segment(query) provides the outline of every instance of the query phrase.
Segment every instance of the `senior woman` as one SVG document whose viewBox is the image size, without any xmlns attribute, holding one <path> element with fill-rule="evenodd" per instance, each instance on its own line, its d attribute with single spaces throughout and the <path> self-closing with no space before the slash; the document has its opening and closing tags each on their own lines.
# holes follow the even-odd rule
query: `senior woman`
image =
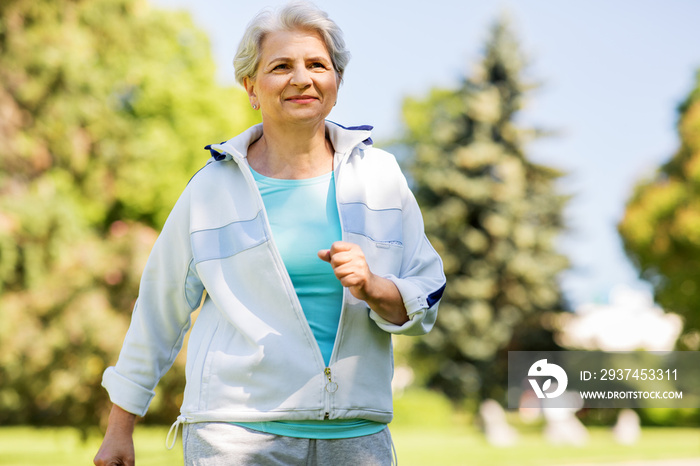
<svg viewBox="0 0 700 466">
<path fill-rule="evenodd" d="M 371 146 L 370 127 L 345 128 L 325 120 L 337 100 L 339 86 L 349 57 L 339 27 L 310 3 L 293 3 L 275 12 L 262 11 L 248 26 L 234 60 L 238 79 L 247 91 L 252 107 L 262 112 L 262 122 L 227 142 L 208 146 L 213 158 L 193 177 L 169 217 L 146 265 L 132 321 L 116 366 L 106 369 L 103 382 L 114 404 L 103 444 L 94 461 L 98 465 L 134 463 L 132 434 L 136 417 L 145 415 L 159 379 L 171 365 L 182 344 L 193 311 L 202 306 L 188 342 L 185 397 L 173 431 L 182 423 L 185 463 L 201 465 L 391 464 L 393 447 L 387 425 L 392 419 L 391 381 L 393 369 L 391 334 L 420 335 L 432 328 L 445 284 L 441 260 L 425 237 L 420 211 L 393 156 Z"/>
</svg>

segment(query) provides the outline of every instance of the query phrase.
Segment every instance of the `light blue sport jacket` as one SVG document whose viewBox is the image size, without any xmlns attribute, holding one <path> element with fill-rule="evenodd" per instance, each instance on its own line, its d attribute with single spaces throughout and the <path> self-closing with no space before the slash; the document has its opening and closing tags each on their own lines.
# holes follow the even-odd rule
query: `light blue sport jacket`
<svg viewBox="0 0 700 466">
<path fill-rule="evenodd" d="M 326 129 L 335 150 L 334 160 L 337 200 L 344 240 L 361 246 L 371 271 L 394 282 L 401 294 L 410 319 L 405 325 L 390 324 L 345 289 L 339 327 L 329 366 L 327 368 L 271 235 L 262 200 L 246 159 L 247 147 L 262 135 L 262 125 L 257 125 L 225 143 L 208 146 L 214 156 L 190 181 L 166 222 L 145 267 L 132 320 L 116 365 L 105 370 L 102 382 L 114 403 L 129 412 L 145 415 L 160 377 L 171 367 L 191 323 L 191 313 L 203 304 L 188 343 L 186 373 L 187 380 L 179 422 L 351 419 L 361 418 L 383 423 L 391 422 L 393 360 L 391 334 L 419 335 L 428 332 L 434 324 L 445 281 L 441 259 L 425 237 L 421 212 L 393 155 L 372 147 L 369 128 L 349 129 L 327 121 Z"/>
</svg>

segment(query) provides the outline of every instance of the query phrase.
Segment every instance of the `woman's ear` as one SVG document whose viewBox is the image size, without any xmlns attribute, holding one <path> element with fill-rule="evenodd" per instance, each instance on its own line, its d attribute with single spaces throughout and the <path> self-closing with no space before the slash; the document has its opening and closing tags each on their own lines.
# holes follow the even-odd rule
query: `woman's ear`
<svg viewBox="0 0 700 466">
<path fill-rule="evenodd" d="M 249 96 L 249 100 L 254 109 L 257 107 L 257 96 L 255 90 L 255 80 L 249 77 L 245 77 L 243 80 L 243 85 L 246 91 Z"/>
</svg>

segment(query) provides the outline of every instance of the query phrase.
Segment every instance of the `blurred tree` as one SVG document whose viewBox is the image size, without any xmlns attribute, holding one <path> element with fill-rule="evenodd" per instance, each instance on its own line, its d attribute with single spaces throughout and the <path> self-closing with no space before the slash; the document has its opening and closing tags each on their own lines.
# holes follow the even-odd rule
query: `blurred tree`
<svg viewBox="0 0 700 466">
<path fill-rule="evenodd" d="M 47 424 L 94 425 L 109 404 L 100 385 L 103 368 L 114 363 L 127 327 L 145 259 L 164 220 L 189 178 L 206 160 L 205 144 L 226 139 L 256 121 L 243 91 L 217 86 L 208 41 L 186 14 L 154 10 L 141 0 L 6 0 L 0 3 L 0 310 L 0 424 Z M 149 419 L 169 421 L 177 415 L 184 368 L 178 363 L 163 382 Z"/>
<path fill-rule="evenodd" d="M 568 261 L 555 251 L 554 240 L 563 228 L 562 210 L 567 198 L 555 193 L 554 183 L 561 174 L 556 170 L 528 161 L 524 147 L 527 142 L 545 133 L 539 130 L 519 128 L 514 122 L 517 113 L 523 106 L 526 93 L 534 87 L 521 81 L 525 62 L 505 17 L 495 24 L 486 43 L 484 55 L 474 74 L 455 90 L 435 89 L 425 100 L 407 99 L 402 112 L 408 129 L 406 141 L 415 154 L 414 176 L 417 197 L 423 209 L 427 234 L 443 259 L 448 284 L 435 329 L 414 346 L 414 357 L 427 384 L 442 391 L 455 401 L 473 397 L 492 397 L 503 401 L 505 397 L 507 350 L 541 350 L 557 348 L 550 332 L 542 327 L 540 319 L 546 312 L 562 310 L 563 304 L 556 275 L 567 267 Z"/>
<path fill-rule="evenodd" d="M 680 147 L 671 160 L 659 168 L 652 179 L 641 181 L 636 187 L 627 205 L 624 216 L 618 227 L 627 253 L 638 269 L 642 278 L 653 283 L 656 301 L 666 309 L 684 317 L 684 330 L 679 342 L 679 349 L 700 350 L 700 111 L 700 71 L 697 71 L 695 87 L 679 108 L 678 130 L 680 138 Z"/>
</svg>

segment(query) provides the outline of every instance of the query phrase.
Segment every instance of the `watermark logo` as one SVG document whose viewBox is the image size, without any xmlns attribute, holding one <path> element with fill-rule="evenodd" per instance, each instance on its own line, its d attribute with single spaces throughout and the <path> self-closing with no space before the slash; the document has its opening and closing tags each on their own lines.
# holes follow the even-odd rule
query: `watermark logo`
<svg viewBox="0 0 700 466">
<path fill-rule="evenodd" d="M 532 364 L 528 372 L 528 377 L 547 377 L 547 379 L 541 387 L 536 379 L 532 378 L 527 378 L 538 398 L 554 398 L 559 396 L 565 392 L 568 382 L 568 378 L 566 373 L 560 366 L 551 363 L 547 363 L 547 359 L 541 359 Z M 556 388 L 553 392 L 548 392 L 552 385 L 552 377 L 556 382 Z"/>
<path fill-rule="evenodd" d="M 582 408 L 700 408 L 700 351 L 669 351 L 661 352 L 645 351 L 615 352 L 562 350 L 558 351 L 508 351 L 508 408 L 569 408 L 578 410 Z"/>
</svg>

